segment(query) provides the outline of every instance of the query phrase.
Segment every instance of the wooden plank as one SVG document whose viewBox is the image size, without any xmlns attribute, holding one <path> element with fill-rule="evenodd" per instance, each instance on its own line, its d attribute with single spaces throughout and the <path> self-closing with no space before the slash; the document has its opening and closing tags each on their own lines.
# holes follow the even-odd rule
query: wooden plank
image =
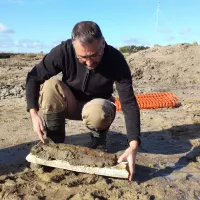
<svg viewBox="0 0 200 200">
<path fill-rule="evenodd" d="M 84 173 L 100 175 L 105 176 L 118 178 L 122 178 L 127 179 L 129 174 L 127 170 L 127 162 L 123 162 L 115 166 L 109 167 L 102 167 L 104 168 L 96 167 L 78 166 L 74 166 L 69 164 L 69 162 L 62 160 L 46 160 L 38 157 L 30 153 L 30 154 L 27 155 L 26 160 L 29 162 L 42 165 L 58 168 Z"/>
</svg>

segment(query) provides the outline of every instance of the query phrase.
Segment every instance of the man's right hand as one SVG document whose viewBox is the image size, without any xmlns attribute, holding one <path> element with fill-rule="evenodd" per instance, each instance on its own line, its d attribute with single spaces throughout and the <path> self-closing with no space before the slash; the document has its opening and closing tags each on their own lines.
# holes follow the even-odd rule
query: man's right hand
<svg viewBox="0 0 200 200">
<path fill-rule="evenodd" d="M 43 143 L 44 143 L 45 127 L 42 119 L 38 114 L 37 110 L 35 109 L 30 109 L 30 113 L 32 121 L 33 127 L 34 132 L 35 132 Z"/>
</svg>

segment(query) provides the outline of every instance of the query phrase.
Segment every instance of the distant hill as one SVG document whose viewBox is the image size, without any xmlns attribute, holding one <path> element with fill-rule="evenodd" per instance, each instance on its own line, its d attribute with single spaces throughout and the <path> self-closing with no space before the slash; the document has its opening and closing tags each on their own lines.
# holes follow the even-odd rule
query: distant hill
<svg viewBox="0 0 200 200">
<path fill-rule="evenodd" d="M 130 67 L 132 72 L 133 82 L 136 90 L 140 92 L 144 91 L 145 92 L 157 90 L 168 90 L 174 88 L 183 88 L 200 85 L 200 47 L 197 43 L 191 44 L 185 43 L 173 45 L 163 46 L 155 45 L 152 47 L 138 52 L 124 55 Z"/>
</svg>

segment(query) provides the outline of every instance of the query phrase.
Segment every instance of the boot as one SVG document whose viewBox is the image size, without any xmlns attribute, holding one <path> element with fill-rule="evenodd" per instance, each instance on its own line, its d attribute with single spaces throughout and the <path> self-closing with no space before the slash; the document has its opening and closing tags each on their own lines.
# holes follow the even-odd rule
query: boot
<svg viewBox="0 0 200 200">
<path fill-rule="evenodd" d="M 106 144 L 107 134 L 108 130 L 102 131 L 97 131 L 91 130 L 91 136 L 90 134 L 91 138 L 91 148 L 96 149 L 98 149 L 106 151 Z"/>
<path fill-rule="evenodd" d="M 46 131 L 47 135 L 46 136 L 50 138 L 53 142 L 58 143 L 64 143 L 65 137 L 65 112 L 61 112 L 57 113 L 52 113 L 44 114 L 44 119 L 46 127 Z"/>
</svg>

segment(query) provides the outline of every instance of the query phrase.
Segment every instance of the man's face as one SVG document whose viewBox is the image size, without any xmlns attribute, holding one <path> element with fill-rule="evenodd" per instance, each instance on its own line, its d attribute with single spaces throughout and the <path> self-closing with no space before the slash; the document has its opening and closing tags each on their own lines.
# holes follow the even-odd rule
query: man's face
<svg viewBox="0 0 200 200">
<path fill-rule="evenodd" d="M 83 45 L 79 40 L 75 40 L 73 44 L 74 44 L 75 53 L 77 57 L 81 63 L 86 65 L 89 69 L 93 69 L 97 67 L 101 61 L 103 55 L 105 43 L 104 39 L 103 38 L 100 40 L 94 40 L 91 44 Z"/>
</svg>

